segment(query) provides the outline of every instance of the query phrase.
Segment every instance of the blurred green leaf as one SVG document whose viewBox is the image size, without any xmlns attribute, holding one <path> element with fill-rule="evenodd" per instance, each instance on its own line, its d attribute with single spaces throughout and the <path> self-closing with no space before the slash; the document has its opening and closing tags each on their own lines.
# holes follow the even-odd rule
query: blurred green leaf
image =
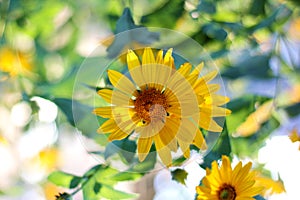
<svg viewBox="0 0 300 200">
<path fill-rule="evenodd" d="M 216 39 L 220 41 L 224 41 L 225 40 L 227 36 L 227 32 L 222 28 L 218 25 L 217 24 L 209 23 L 210 24 L 206 24 L 202 27 L 202 31 L 208 35 L 210 37 Z"/>
<path fill-rule="evenodd" d="M 69 189 L 75 188 L 79 185 L 81 181 L 81 177 L 76 176 L 71 174 L 60 171 L 54 171 L 56 172 L 52 172 L 48 177 L 48 180 L 58 186 L 60 186 L 66 188 L 71 188 Z"/>
<path fill-rule="evenodd" d="M 225 122 L 224 125 L 223 130 L 221 134 L 216 143 L 210 152 L 204 157 L 204 161 L 200 166 L 205 169 L 208 167 L 209 168 L 211 168 L 211 164 L 213 161 L 221 159 L 222 155 L 226 155 L 229 156 L 231 152 L 231 146 L 230 139 L 228 133 L 227 126 L 227 122 Z"/>
<path fill-rule="evenodd" d="M 174 180 L 184 185 L 186 185 L 186 183 L 185 182 L 188 175 L 188 174 L 184 169 L 180 169 L 178 168 L 173 171 L 171 171 L 172 179 L 173 180 Z"/>
<path fill-rule="evenodd" d="M 80 120 L 84 119 L 84 118 L 87 114 L 91 115 L 92 109 L 92 108 L 86 105 L 84 105 L 79 102 L 75 100 L 64 98 L 54 98 L 53 101 L 63 112 L 66 115 L 67 119 L 71 125 L 76 126 L 76 123 L 77 119 Z M 76 116 L 74 116 L 74 113 L 76 113 Z"/>
<path fill-rule="evenodd" d="M 273 24 L 277 23 L 281 23 L 288 19 L 292 13 L 292 11 L 284 5 L 282 5 L 276 9 L 269 17 L 265 18 L 261 21 L 255 25 L 252 26 L 248 28 L 249 33 L 252 34 L 256 31 L 263 28 L 270 28 Z"/>
<path fill-rule="evenodd" d="M 222 73 L 222 76 L 227 78 L 234 79 L 244 76 L 252 76 L 258 78 L 268 78 L 272 77 L 271 70 L 269 65 L 269 61 L 270 57 L 269 55 L 245 55 L 243 59 L 240 61 L 234 64 L 233 66 L 225 68 Z"/>
<path fill-rule="evenodd" d="M 259 15 L 264 15 L 265 13 L 265 6 L 267 1 L 265 0 L 252 0 L 249 13 L 252 15 L 256 16 Z"/>
<path fill-rule="evenodd" d="M 266 200 L 266 199 L 259 195 L 258 195 L 254 197 L 256 200 Z"/>
<path fill-rule="evenodd" d="M 216 2 L 208 0 L 201 0 L 198 6 L 197 5 L 197 10 L 200 14 L 203 13 L 213 14 L 216 13 Z"/>
<path fill-rule="evenodd" d="M 147 26 L 158 27 L 168 28 L 170 29 L 174 28 L 175 25 L 179 18 L 183 15 L 184 11 L 184 5 L 185 1 L 183 0 L 169 0 L 158 9 L 151 13 L 147 15 L 142 16 L 141 21 L 141 23 Z"/>
<path fill-rule="evenodd" d="M 127 137 L 126 139 L 120 140 L 116 140 L 112 142 L 109 143 L 106 147 L 104 154 L 105 159 L 106 159 L 113 155 L 117 153 L 122 157 L 120 158 L 124 158 L 127 163 L 133 162 L 131 161 L 133 160 L 136 150 L 137 146 L 135 141 L 129 140 Z"/>
<path fill-rule="evenodd" d="M 139 195 L 135 194 L 131 194 L 127 193 L 117 190 L 116 190 L 112 187 L 109 185 L 102 185 L 102 186 L 99 193 L 100 193 L 102 197 L 113 200 L 128 199 L 136 198 Z"/>
<path fill-rule="evenodd" d="M 109 58 L 113 58 L 120 54 L 122 50 L 123 50 L 125 46 L 131 47 L 134 42 L 136 42 L 140 44 L 148 45 L 158 40 L 159 38 L 159 33 L 147 31 L 149 30 L 146 27 L 140 26 L 135 25 L 130 11 L 129 8 L 125 8 L 122 15 L 118 20 L 116 26 L 115 37 L 113 43 L 109 46 L 107 50 L 108 56 Z M 121 33 L 123 34 L 118 34 Z"/>
<path fill-rule="evenodd" d="M 130 170 L 130 171 L 142 173 L 145 173 L 153 169 L 155 166 L 157 159 L 157 155 L 153 147 L 152 145 L 150 152 L 147 156 L 143 162 L 136 161 L 138 162 L 134 165 L 132 167 Z"/>
<path fill-rule="evenodd" d="M 300 114 L 300 103 L 298 103 L 288 106 L 284 107 L 284 109 L 288 114 L 290 117 L 294 117 Z"/>
<path fill-rule="evenodd" d="M 142 175 L 138 173 L 132 172 L 120 172 L 110 177 L 111 180 L 118 181 L 122 181 L 135 180 L 139 179 Z"/>
<path fill-rule="evenodd" d="M 255 157 L 260 149 L 261 147 L 265 145 L 265 139 L 269 137 L 272 132 L 277 128 L 278 128 L 280 124 L 276 118 L 272 117 L 269 120 L 262 124 L 260 129 L 254 134 L 248 137 L 235 137 L 231 138 L 232 148 L 232 152 L 236 155 L 240 157 L 246 156 L 249 157 Z"/>
</svg>

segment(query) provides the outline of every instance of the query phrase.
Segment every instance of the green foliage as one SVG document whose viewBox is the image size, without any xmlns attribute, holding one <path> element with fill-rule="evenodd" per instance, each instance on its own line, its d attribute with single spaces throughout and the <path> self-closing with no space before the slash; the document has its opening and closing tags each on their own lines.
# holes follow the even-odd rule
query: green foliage
<svg viewBox="0 0 300 200">
<path fill-rule="evenodd" d="M 53 183 L 59 186 L 66 188 L 71 188 L 69 189 L 75 188 L 79 185 L 81 181 L 81 177 L 76 176 L 71 174 L 60 171 L 54 171 L 56 172 L 52 172 L 48 177 L 48 180 Z"/>
<path fill-rule="evenodd" d="M 166 3 L 154 11 L 149 14 L 142 16 L 141 21 L 141 23 L 151 27 L 157 27 L 170 28 L 168 29 L 174 28 L 179 17 L 180 18 L 184 13 L 184 9 L 183 9 L 185 1 L 183 0 L 167 0 Z"/>
<path fill-rule="evenodd" d="M 223 130 L 221 134 L 216 143 L 210 152 L 204 157 L 204 161 L 200 166 L 205 169 L 207 168 L 211 168 L 211 164 L 213 161 L 221 159 L 222 155 L 226 155 L 229 156 L 231 152 L 231 144 L 230 139 L 228 133 L 226 122 L 224 124 Z"/>
<path fill-rule="evenodd" d="M 77 188 L 76 192 L 73 195 L 80 190 L 82 190 L 84 198 L 90 200 L 95 200 L 100 198 L 115 199 L 126 199 L 133 198 L 137 196 L 136 194 L 131 194 L 120 191 L 113 188 L 114 185 L 121 181 L 137 180 L 141 176 L 138 174 L 127 172 L 121 172 L 108 166 L 100 165 L 96 165 L 85 173 L 82 177 L 79 177 L 74 175 L 59 171 L 52 172 L 48 177 L 48 180 L 57 185 L 66 188 L 72 189 Z"/>
<path fill-rule="evenodd" d="M 180 169 L 178 168 L 173 171 L 171 171 L 172 179 L 173 180 L 174 180 L 184 185 L 186 184 L 185 182 L 188 175 L 188 174 L 184 169 Z"/>
<path fill-rule="evenodd" d="M 116 26 L 115 37 L 113 42 L 109 47 L 107 50 L 109 58 L 113 58 L 120 54 L 122 49 L 126 46 L 130 47 L 132 46 L 134 42 L 139 42 L 137 43 L 148 45 L 158 40 L 159 38 L 159 33 L 151 32 L 145 27 L 135 25 L 130 11 L 128 8 L 125 8 L 122 15 L 118 20 Z M 118 33 L 123 33 L 121 34 Z"/>
</svg>

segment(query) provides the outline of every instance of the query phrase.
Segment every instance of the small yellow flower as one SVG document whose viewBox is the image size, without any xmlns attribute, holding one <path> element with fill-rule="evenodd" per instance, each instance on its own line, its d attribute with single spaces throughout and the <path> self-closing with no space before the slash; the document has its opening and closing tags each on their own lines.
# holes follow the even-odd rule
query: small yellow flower
<svg viewBox="0 0 300 200">
<path fill-rule="evenodd" d="M 289 136 L 290 140 L 294 143 L 296 142 L 300 142 L 300 135 L 298 133 L 296 128 L 294 128 L 291 132 Z M 300 149 L 300 144 L 299 146 L 299 151 Z"/>
<path fill-rule="evenodd" d="M 95 108 L 94 113 L 108 120 L 102 124 L 98 131 L 100 133 L 110 133 L 108 139 L 111 141 L 124 139 L 133 133 L 138 136 L 137 144 L 137 148 L 139 160 L 143 161 L 149 152 L 153 142 L 162 161 L 166 166 L 172 163 L 171 151 L 176 152 L 179 145 L 185 157 L 189 157 L 190 151 L 189 147 L 192 143 L 202 150 L 206 149 L 206 144 L 202 133 L 198 127 L 214 132 L 219 132 L 223 129 L 214 121 L 213 117 L 225 116 L 229 114 L 229 110 L 220 106 L 228 102 L 230 98 L 215 94 L 221 86 L 217 84 L 208 84 L 217 74 L 217 70 L 201 77 L 200 74 L 203 64 L 199 64 L 193 71 L 191 63 L 185 63 L 176 71 L 172 55 L 172 49 L 170 49 L 163 55 L 162 49 L 155 56 L 151 48 L 145 48 L 140 62 L 139 58 L 133 51 L 129 50 L 127 54 L 127 63 L 129 74 L 124 75 L 117 71 L 112 70 L 108 70 L 108 77 L 114 89 L 105 88 L 98 91 L 98 94 L 111 105 L 105 107 Z"/>
<path fill-rule="evenodd" d="M 263 188 L 254 186 L 256 173 L 254 171 L 250 172 L 252 164 L 251 162 L 248 163 L 243 167 L 241 162 L 238 163 L 234 169 L 231 168 L 230 161 L 227 156 L 222 156 L 222 165 L 219 169 L 217 162 L 215 160 L 212 164 L 212 168 L 206 170 L 206 176 L 202 180 L 203 185 L 195 187 L 198 195 L 197 200 L 235 200 L 254 199 L 253 197 L 259 194 Z"/>
<path fill-rule="evenodd" d="M 32 70 L 32 62 L 30 56 L 23 53 L 19 51 L 11 49 L 12 48 L 6 47 L 2 47 L 0 50 L 0 71 L 2 71 L 8 73 L 13 77 L 19 74 L 22 74 L 27 73 Z"/>
</svg>

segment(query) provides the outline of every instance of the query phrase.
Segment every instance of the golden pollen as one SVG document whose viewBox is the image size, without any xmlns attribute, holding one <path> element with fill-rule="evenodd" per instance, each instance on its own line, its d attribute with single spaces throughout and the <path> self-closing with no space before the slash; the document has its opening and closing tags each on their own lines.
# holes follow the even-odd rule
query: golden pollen
<svg viewBox="0 0 300 200">
<path fill-rule="evenodd" d="M 219 188 L 218 193 L 219 200 L 235 200 L 236 198 L 236 192 L 234 187 L 228 184 L 224 184 Z"/>
<path fill-rule="evenodd" d="M 142 91 L 140 91 L 136 98 L 134 102 L 134 106 L 137 114 L 144 124 L 145 123 L 149 123 L 152 121 L 154 122 L 158 120 L 164 121 L 165 116 L 166 117 L 167 113 L 166 109 L 168 108 L 168 105 L 166 97 L 162 92 L 154 88 L 149 88 Z"/>
</svg>

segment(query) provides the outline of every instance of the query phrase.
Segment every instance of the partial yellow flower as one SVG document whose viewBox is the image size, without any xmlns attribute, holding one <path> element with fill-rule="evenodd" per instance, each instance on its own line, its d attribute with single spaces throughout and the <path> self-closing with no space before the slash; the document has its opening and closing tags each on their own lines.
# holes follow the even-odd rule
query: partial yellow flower
<svg viewBox="0 0 300 200">
<path fill-rule="evenodd" d="M 12 48 L 6 47 L 2 47 L 0 50 L 0 71 L 2 71 L 8 73 L 13 77 L 19 74 L 22 74 L 30 72 L 32 70 L 33 66 L 32 62 L 29 56 L 19 51 L 11 49 Z"/>
<path fill-rule="evenodd" d="M 250 199 L 248 200 L 254 199 L 253 197 L 257 195 L 261 192 L 263 188 L 255 186 L 255 178 L 256 174 L 254 171 L 250 171 L 252 165 L 251 161 L 244 166 L 243 167 L 241 161 L 236 165 L 234 169 L 232 169 L 230 161 L 227 156 L 222 156 L 222 164 L 220 168 L 219 167 L 217 161 L 212 162 L 212 169 L 206 169 L 206 176 L 202 180 L 203 185 L 196 187 L 197 197 L 198 200 L 239 200 Z"/>
<path fill-rule="evenodd" d="M 99 90 L 98 93 L 111 106 L 96 108 L 94 113 L 108 120 L 101 125 L 98 131 L 100 133 L 109 133 L 109 141 L 124 139 L 133 133 L 138 137 L 137 142 L 137 148 L 139 160 L 143 161 L 148 154 L 153 143 L 154 143 L 159 156 L 165 165 L 170 165 L 172 161 L 171 151 L 176 152 L 179 145 L 185 157 L 189 157 L 191 144 L 196 145 L 199 149 L 206 150 L 206 144 L 202 133 L 199 127 L 214 132 L 218 132 L 222 131 L 222 127 L 215 122 L 213 117 L 225 116 L 229 114 L 229 110 L 220 106 L 228 102 L 230 98 L 216 94 L 221 85 L 207 83 L 217 75 L 217 70 L 201 77 L 200 74 L 203 64 L 201 64 L 193 69 L 191 63 L 185 63 L 176 71 L 171 48 L 164 54 L 161 49 L 155 56 L 151 48 L 145 48 L 141 59 L 130 49 L 127 54 L 127 64 L 129 73 L 125 74 L 112 70 L 108 70 L 108 77 L 114 89 L 107 88 Z"/>
<path fill-rule="evenodd" d="M 264 188 L 261 193 L 262 196 L 266 197 L 275 193 L 277 193 L 277 194 L 285 192 L 285 188 L 283 182 L 280 180 L 274 181 L 273 179 L 266 177 L 262 176 L 258 176 L 255 178 L 256 182 L 255 186 L 260 186 Z"/>
<path fill-rule="evenodd" d="M 263 123 L 269 119 L 272 113 L 273 103 L 275 102 L 271 101 L 267 101 L 261 105 L 252 113 L 248 116 L 245 122 L 244 122 L 237 128 L 236 133 L 237 136 L 247 137 L 252 135 L 258 131 Z"/>
<path fill-rule="evenodd" d="M 290 139 L 293 143 L 298 142 L 300 142 L 300 135 L 299 135 L 297 130 L 295 127 L 290 133 L 289 137 Z M 299 146 L 299 151 L 300 149 L 300 144 Z"/>
</svg>

